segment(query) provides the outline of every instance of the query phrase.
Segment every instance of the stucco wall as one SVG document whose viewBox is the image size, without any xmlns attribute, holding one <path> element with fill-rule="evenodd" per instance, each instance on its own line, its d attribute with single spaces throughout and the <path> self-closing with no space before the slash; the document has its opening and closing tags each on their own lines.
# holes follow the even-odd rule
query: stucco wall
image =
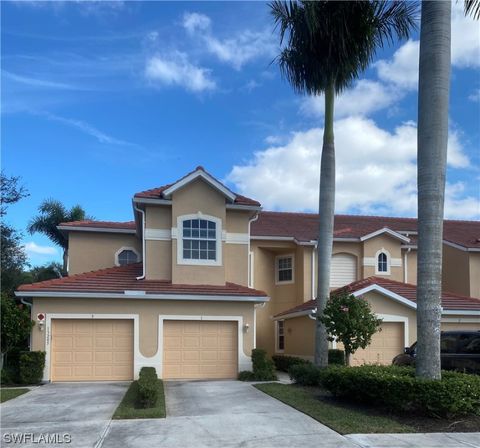
<svg viewBox="0 0 480 448">
<path fill-rule="evenodd" d="M 385 274 L 375 274 L 375 266 L 363 266 L 363 278 L 365 278 L 376 275 L 380 275 L 393 280 L 399 281 L 403 281 L 404 274 L 403 271 L 403 263 L 401 251 L 401 245 L 399 240 L 390 236 L 384 235 L 379 235 L 379 236 L 366 240 L 364 243 L 363 257 L 368 258 L 375 258 L 376 254 L 379 250 L 384 249 L 389 252 L 391 259 L 397 259 L 401 260 L 400 266 L 391 266 L 390 273 L 389 275 Z"/>
<path fill-rule="evenodd" d="M 480 253 L 471 252 L 469 255 L 469 264 L 470 270 L 469 268 L 470 286 L 470 296 L 480 298 Z"/>
<path fill-rule="evenodd" d="M 69 275 L 72 275 L 115 266 L 115 254 L 121 247 L 133 247 L 141 256 L 142 250 L 142 241 L 134 235 L 100 232 L 79 232 L 71 231 L 69 234 Z"/>
<path fill-rule="evenodd" d="M 442 286 L 443 290 L 453 292 L 464 295 L 470 295 L 470 277 L 469 254 L 468 252 L 460 250 L 445 244 L 443 244 L 443 258 L 442 281 Z"/>
</svg>

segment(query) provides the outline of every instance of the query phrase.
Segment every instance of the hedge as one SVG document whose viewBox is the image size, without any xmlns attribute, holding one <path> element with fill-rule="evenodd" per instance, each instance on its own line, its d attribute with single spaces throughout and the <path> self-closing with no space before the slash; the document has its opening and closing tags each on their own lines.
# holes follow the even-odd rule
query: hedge
<svg viewBox="0 0 480 448">
<path fill-rule="evenodd" d="M 311 363 L 307 363 L 303 364 L 295 364 L 290 367 L 288 373 L 293 382 L 305 386 L 319 386 L 321 383 L 321 379 L 322 369 L 320 369 Z"/>
<path fill-rule="evenodd" d="M 285 372 L 288 372 L 291 366 L 299 364 L 310 364 L 310 361 L 298 357 L 278 355 L 275 355 L 271 357 L 273 361 L 277 370 Z"/>
<path fill-rule="evenodd" d="M 329 349 L 328 352 L 328 364 L 331 365 L 345 365 L 345 353 L 343 350 L 335 349 Z"/>
<path fill-rule="evenodd" d="M 37 384 L 41 382 L 43 377 L 43 373 L 45 365 L 45 352 L 41 351 L 27 351 L 25 352 L 21 352 L 19 358 L 19 374 L 20 382 L 24 384 Z"/>
<path fill-rule="evenodd" d="M 138 385 L 138 396 L 139 406 L 143 408 L 149 408 L 154 407 L 157 401 L 158 397 L 158 379 L 157 374 L 155 368 L 151 367 L 142 367 L 139 374 Z"/>
<path fill-rule="evenodd" d="M 238 374 L 238 379 L 242 381 L 274 381 L 278 379 L 275 373 L 275 366 L 272 360 L 268 358 L 265 350 L 261 349 L 252 349 L 252 371 L 243 371 Z"/>
<path fill-rule="evenodd" d="M 480 415 L 480 376 L 454 372 L 442 372 L 442 380 L 416 379 L 414 369 L 407 367 L 385 366 L 362 366 L 348 368 L 342 367 L 332 367 L 321 372 L 320 377 L 321 384 L 335 396 L 363 403 L 376 404 L 395 411 L 412 411 L 435 416 L 450 417 L 473 414 Z"/>
</svg>

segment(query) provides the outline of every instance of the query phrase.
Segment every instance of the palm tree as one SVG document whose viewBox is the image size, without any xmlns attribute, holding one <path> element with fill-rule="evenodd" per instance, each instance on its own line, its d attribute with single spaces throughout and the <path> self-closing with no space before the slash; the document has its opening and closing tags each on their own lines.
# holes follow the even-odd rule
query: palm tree
<svg viewBox="0 0 480 448">
<path fill-rule="evenodd" d="M 68 251 L 68 238 L 56 227 L 63 222 L 69 222 L 83 220 L 92 218 L 87 216 L 83 208 L 79 205 L 74 206 L 69 211 L 60 201 L 49 199 L 41 203 L 38 209 L 40 214 L 31 220 L 27 228 L 30 234 L 37 232 L 42 233 L 48 237 L 53 243 L 59 246 L 63 249 L 63 272 L 67 273 Z"/>
<path fill-rule="evenodd" d="M 377 50 L 387 43 L 391 44 L 395 38 L 403 39 L 408 38 L 410 30 L 414 27 L 416 4 L 411 2 L 393 1 L 286 1 L 275 0 L 270 6 L 276 27 L 279 27 L 281 45 L 286 39 L 286 44 L 277 59 L 282 75 L 290 82 L 295 92 L 315 95 L 324 94 L 325 103 L 324 130 L 320 175 L 318 256 L 317 316 L 316 333 L 315 364 L 322 367 L 328 365 L 328 345 L 326 328 L 320 319 L 329 296 L 330 288 L 330 269 L 332 250 L 335 195 L 334 97 L 350 86 L 368 66 L 372 62 Z"/>
<path fill-rule="evenodd" d="M 466 15 L 470 15 L 475 19 L 480 19 L 480 1 L 478 0 L 465 0 L 464 5 L 465 16 Z"/>
</svg>

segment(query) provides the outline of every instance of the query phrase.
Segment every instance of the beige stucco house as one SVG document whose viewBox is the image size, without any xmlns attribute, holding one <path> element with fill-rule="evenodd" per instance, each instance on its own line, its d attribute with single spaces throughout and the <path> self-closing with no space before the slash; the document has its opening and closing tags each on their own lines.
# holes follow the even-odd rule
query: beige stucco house
<svg viewBox="0 0 480 448">
<path fill-rule="evenodd" d="M 132 201 L 134 220 L 127 222 L 87 221 L 64 223 L 59 226 L 69 239 L 69 277 L 19 287 L 16 295 L 32 304 L 32 316 L 37 323 L 32 331 L 32 350 L 46 350 L 45 381 L 124 380 L 136 378 L 142 366 L 154 366 L 161 378 L 235 378 L 239 370 L 251 369 L 250 351 L 255 347 L 265 348 L 270 354 L 281 353 L 309 357 L 313 354 L 313 321 L 309 316 L 314 308 L 317 217 L 313 214 L 264 212 L 256 201 L 234 193 L 200 166 L 176 182 L 135 194 Z M 331 281 L 332 290 L 349 284 L 353 293 L 370 301 L 375 312 L 384 318 L 383 330 L 368 349 L 357 356 L 358 362 L 387 362 L 404 347 L 415 340 L 416 219 L 338 215 L 336 219 Z M 480 224 L 475 222 L 445 221 L 444 285 L 454 292 L 446 295 L 448 306 L 444 306 L 443 328 L 480 328 L 480 300 L 468 296 L 479 297 Z"/>
</svg>

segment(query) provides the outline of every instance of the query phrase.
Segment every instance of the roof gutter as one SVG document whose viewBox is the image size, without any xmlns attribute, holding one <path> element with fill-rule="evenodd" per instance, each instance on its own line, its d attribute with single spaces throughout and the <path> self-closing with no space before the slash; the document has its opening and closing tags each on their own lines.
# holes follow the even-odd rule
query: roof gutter
<svg viewBox="0 0 480 448">
<path fill-rule="evenodd" d="M 137 207 L 134 201 L 134 210 L 140 213 L 141 213 L 142 217 L 142 275 L 138 277 L 136 277 L 136 280 L 141 280 L 145 279 L 146 273 L 146 250 L 145 229 L 145 211 Z"/>
</svg>

